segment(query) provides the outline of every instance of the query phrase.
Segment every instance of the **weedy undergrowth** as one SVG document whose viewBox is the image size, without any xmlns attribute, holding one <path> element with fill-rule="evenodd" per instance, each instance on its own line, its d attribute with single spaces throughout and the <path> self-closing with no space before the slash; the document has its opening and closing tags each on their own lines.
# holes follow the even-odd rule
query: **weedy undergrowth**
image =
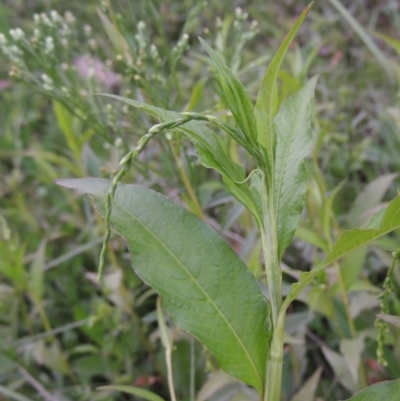
<svg viewBox="0 0 400 401">
<path fill-rule="evenodd" d="M 240 82 L 218 54 L 204 40 L 199 39 L 211 58 L 217 77 L 221 98 L 233 115 L 236 125 L 232 126 L 212 115 L 191 112 L 177 113 L 134 100 L 114 95 L 106 95 L 146 112 L 159 120 L 139 141 L 138 145 L 121 160 L 121 169 L 112 181 L 89 178 L 74 180 L 58 180 L 59 184 L 90 195 L 99 211 L 105 218 L 106 228 L 98 276 L 103 272 L 106 249 L 112 227 L 119 234 L 126 238 L 131 253 L 133 266 L 138 275 L 160 294 L 163 308 L 177 325 L 194 335 L 214 354 L 222 368 L 228 373 L 255 388 L 264 401 L 280 401 L 284 337 L 284 322 L 288 307 L 321 271 L 352 251 L 400 227 L 400 195 L 392 200 L 389 205 L 374 216 L 366 228 L 345 231 L 327 253 L 325 260 L 308 272 L 303 273 L 282 301 L 282 275 L 280 261 L 299 223 L 307 187 L 307 172 L 303 163 L 313 144 L 310 123 L 310 116 L 317 77 L 311 78 L 302 89 L 280 104 L 278 93 L 277 77 L 286 52 L 310 9 L 311 4 L 300 16 L 269 65 L 261 83 L 255 106 Z M 181 135 L 194 144 L 200 163 L 219 172 L 228 191 L 247 208 L 254 218 L 260 231 L 269 293 L 268 301 L 262 294 L 254 277 L 233 250 L 203 221 L 163 195 L 138 185 L 124 185 L 119 183 L 130 167 L 132 162 L 155 136 L 169 131 Z M 212 128 L 219 128 L 246 150 L 256 167 L 246 176 L 244 168 L 232 160 Z M 400 380 L 373 385 L 351 398 L 351 401 L 372 399 L 379 393 L 383 399 L 395 401 L 400 388 Z M 175 399 L 172 380 L 169 380 L 171 399 Z"/>
</svg>

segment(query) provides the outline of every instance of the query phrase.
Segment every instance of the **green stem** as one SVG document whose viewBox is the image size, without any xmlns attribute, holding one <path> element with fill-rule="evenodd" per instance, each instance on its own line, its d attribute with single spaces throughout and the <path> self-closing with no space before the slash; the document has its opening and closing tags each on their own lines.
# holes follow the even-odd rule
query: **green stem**
<svg viewBox="0 0 400 401">
<path fill-rule="evenodd" d="M 271 345 L 271 349 L 267 363 L 264 398 L 263 401 L 279 401 L 281 397 L 281 384 L 282 378 L 283 356 L 284 334 L 284 328 L 285 312 L 280 312 L 277 323 L 274 327 L 274 330 Z"/>
<path fill-rule="evenodd" d="M 266 274 L 268 283 L 269 297 L 271 303 L 273 326 L 276 327 L 279 313 L 282 302 L 282 275 L 278 255 L 278 249 L 277 228 L 273 195 L 268 197 L 265 176 L 263 176 L 261 193 L 263 212 L 263 227 L 260 227 L 261 231 L 261 237 L 264 257 Z"/>
</svg>

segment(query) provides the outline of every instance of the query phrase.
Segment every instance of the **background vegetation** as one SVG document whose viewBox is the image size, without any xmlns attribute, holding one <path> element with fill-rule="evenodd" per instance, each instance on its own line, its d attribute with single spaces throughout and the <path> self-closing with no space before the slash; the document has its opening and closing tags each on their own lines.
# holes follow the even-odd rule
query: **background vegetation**
<svg viewBox="0 0 400 401">
<path fill-rule="evenodd" d="M 128 96 L 173 110 L 207 111 L 231 122 L 225 106 L 220 100 L 209 62 L 196 37 L 201 36 L 225 56 L 226 61 L 245 84 L 253 99 L 268 62 L 307 1 L 228 1 L 210 2 L 145 0 L 127 1 L 7 1 L 0 3 L 0 103 L 0 400 L 134 400 L 132 395 L 95 389 L 106 383 L 136 385 L 168 398 L 165 358 L 157 321 L 156 294 L 134 275 L 124 242 L 115 236 L 110 243 L 105 274 L 101 284 L 95 279 L 104 225 L 87 198 L 78 198 L 53 183 L 56 178 L 93 176 L 110 178 L 115 174 L 120 159 L 154 123 L 138 111 L 90 93 L 103 92 Z M 316 145 L 307 163 L 310 178 L 304 220 L 284 258 L 284 293 L 300 273 L 318 261 L 343 229 L 364 225 L 382 204 L 396 194 L 400 158 L 399 57 L 400 7 L 397 0 L 373 1 L 343 1 L 344 8 L 357 19 L 369 35 L 364 42 L 331 1 L 316 2 L 287 57 L 279 80 L 282 99 L 298 90 L 310 76 L 319 75 L 312 123 Z M 400 376 L 399 330 L 394 327 L 387 331 L 383 351 L 388 366 L 378 364 L 376 355 L 378 330 L 374 323 L 386 274 L 392 262 L 391 251 L 399 247 L 396 234 L 353 253 L 320 277 L 291 309 L 287 324 L 283 388 L 284 400 L 342 400 L 368 384 Z M 244 260 L 265 289 L 259 240 L 251 216 L 223 187 L 216 173 L 199 166 L 192 147 L 171 133 L 152 142 L 131 169 L 126 181 L 144 184 L 171 197 L 210 224 Z M 174 382 L 179 400 L 255 399 L 253 391 L 219 371 L 213 358 L 200 343 L 167 321 L 175 346 L 173 353 Z M 396 268 L 387 313 L 400 315 L 399 289 L 400 276 Z M 244 154 L 226 137 L 226 146 L 249 173 L 252 167 Z M 383 53 L 369 51 L 374 42 Z"/>
</svg>

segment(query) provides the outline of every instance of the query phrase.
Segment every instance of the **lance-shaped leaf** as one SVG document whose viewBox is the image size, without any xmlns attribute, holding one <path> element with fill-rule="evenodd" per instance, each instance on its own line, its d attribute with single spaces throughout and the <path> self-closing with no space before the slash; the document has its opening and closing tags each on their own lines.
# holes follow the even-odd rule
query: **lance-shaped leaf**
<svg viewBox="0 0 400 401">
<path fill-rule="evenodd" d="M 316 276 L 320 271 L 349 253 L 400 227 L 400 196 L 396 196 L 384 210 L 384 214 L 380 211 L 373 217 L 371 221 L 380 222 L 379 227 L 375 223 L 369 228 L 361 229 L 357 228 L 346 231 L 341 235 L 324 261 L 309 272 L 303 273 L 297 283 L 293 284 L 290 292 L 282 305 L 282 309 L 286 310 L 289 305 Z"/>
<path fill-rule="evenodd" d="M 243 85 L 236 77 L 229 67 L 225 64 L 221 57 L 201 38 L 199 38 L 202 45 L 208 53 L 211 58 L 214 65 L 218 72 L 218 81 L 221 91 L 221 96 L 231 111 L 235 119 L 235 120 L 250 143 L 257 144 L 257 133 L 256 120 L 254 112 L 254 105 L 245 89 Z"/>
<path fill-rule="evenodd" d="M 265 374 L 265 365 L 268 343 L 265 329 L 267 309 L 268 305 L 259 288 L 255 279 L 235 252 L 206 224 L 185 209 L 168 198 L 143 186 L 118 184 L 112 207 L 111 224 L 116 232 L 126 238 L 131 253 L 133 267 L 137 274 L 160 294 L 163 307 L 176 324 L 201 340 L 216 357 L 223 369 L 228 373 L 262 391 Z M 98 209 L 103 216 L 105 212 L 105 196 L 110 185 L 109 180 L 90 179 L 60 180 L 59 184 L 88 194 L 92 196 Z"/>
<path fill-rule="evenodd" d="M 275 144 L 273 126 L 273 119 L 278 110 L 278 103 L 276 82 L 281 65 L 292 41 L 297 33 L 310 9 L 312 4 L 310 4 L 299 17 L 290 32 L 284 40 L 270 64 L 262 80 L 259 90 L 255 107 L 255 111 L 258 136 L 258 142 L 266 149 L 267 155 L 268 165 L 272 170 L 274 157 L 274 148 Z"/>
<path fill-rule="evenodd" d="M 313 141 L 310 126 L 310 102 L 313 97 L 317 78 L 314 77 L 298 92 L 284 102 L 274 120 L 274 125 L 276 136 L 275 185 L 275 202 L 278 230 L 279 259 L 293 236 L 299 222 L 304 203 L 304 195 L 307 188 L 307 174 L 303 161 L 310 151 Z"/>
<path fill-rule="evenodd" d="M 182 134 L 195 145 L 200 162 L 206 167 L 215 169 L 222 175 L 227 188 L 238 201 L 245 205 L 257 220 L 260 221 L 260 209 L 251 192 L 247 185 L 237 184 L 245 179 L 245 172 L 243 167 L 233 162 L 226 153 L 218 138 L 213 131 L 203 124 L 197 121 L 190 121 L 185 124 L 173 129 Z M 115 95 L 101 94 L 104 96 L 110 97 L 142 110 L 163 122 L 168 122 L 180 119 L 182 115 L 178 113 L 170 111 L 128 98 Z"/>
<path fill-rule="evenodd" d="M 400 398 L 400 379 L 393 381 L 386 381 L 375 384 L 366 388 L 345 401 L 376 401 L 380 400 L 389 401 L 398 401 Z"/>
</svg>

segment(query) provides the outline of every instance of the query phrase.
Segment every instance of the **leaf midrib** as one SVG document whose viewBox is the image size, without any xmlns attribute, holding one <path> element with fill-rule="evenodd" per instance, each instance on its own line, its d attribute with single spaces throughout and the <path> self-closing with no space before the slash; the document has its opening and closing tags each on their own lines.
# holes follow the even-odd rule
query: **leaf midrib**
<svg viewBox="0 0 400 401">
<path fill-rule="evenodd" d="M 198 282 L 190 272 L 180 260 L 154 233 L 139 220 L 127 209 L 119 203 L 114 199 L 112 203 L 115 203 L 143 227 L 149 234 L 153 236 L 158 243 L 174 258 L 183 269 L 191 278 L 192 280 L 204 295 L 207 297 L 214 308 L 225 322 L 238 341 L 242 348 L 245 352 L 245 354 L 257 376 L 261 389 L 262 387 L 262 381 L 258 371 L 247 349 L 238 335 L 217 305 L 213 302 L 211 297 L 209 295 L 201 286 Z"/>
</svg>

